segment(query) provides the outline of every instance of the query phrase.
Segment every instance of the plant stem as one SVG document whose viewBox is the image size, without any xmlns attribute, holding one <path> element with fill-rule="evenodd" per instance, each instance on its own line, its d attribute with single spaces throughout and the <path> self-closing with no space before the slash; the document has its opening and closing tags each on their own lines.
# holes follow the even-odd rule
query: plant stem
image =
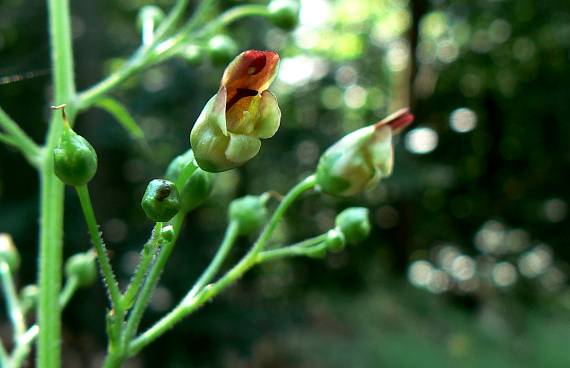
<svg viewBox="0 0 570 368">
<path fill-rule="evenodd" d="M 131 282 L 123 296 L 122 302 L 124 310 L 128 310 L 131 306 L 141 287 L 150 265 L 155 256 L 159 246 L 160 235 L 163 223 L 160 222 L 156 223 L 152 232 L 151 239 L 142 248 L 140 262 L 136 270 Z"/>
<path fill-rule="evenodd" d="M 11 271 L 6 261 L 0 260 L 0 276 L 2 284 L 2 288 L 5 298 L 8 312 L 13 328 L 14 343 L 17 343 L 18 339 L 25 333 L 26 327 L 25 320 L 22 311 Z"/>
<path fill-rule="evenodd" d="M 296 256 L 312 256 L 321 251 L 326 249 L 324 241 L 328 235 L 325 233 L 292 245 L 266 251 L 260 252 L 258 256 L 258 263 L 260 263 L 282 258 Z"/>
<path fill-rule="evenodd" d="M 0 134 L 0 141 L 10 145 L 20 150 L 30 164 L 35 167 L 39 167 L 40 155 L 40 149 L 36 143 L 19 127 L 17 123 L 8 116 L 4 110 L 0 106 L 0 127 L 8 134 Z"/>
<path fill-rule="evenodd" d="M 223 241 L 210 264 L 209 265 L 196 282 L 188 294 L 188 297 L 192 297 L 198 293 L 207 283 L 211 281 L 216 274 L 226 258 L 235 242 L 239 233 L 239 223 L 232 220 L 226 230 Z"/>
<path fill-rule="evenodd" d="M 287 210 L 294 201 L 304 192 L 311 189 L 317 184 L 314 175 L 311 175 L 291 189 L 277 208 L 269 222 L 258 239 L 245 256 L 220 279 L 213 284 L 203 289 L 196 296 L 189 297 L 189 292 L 175 308 L 150 328 L 131 343 L 128 350 L 128 355 L 132 356 L 164 333 L 182 319 L 193 312 L 209 300 L 218 294 L 237 280 L 249 269 L 256 264 L 258 255 L 263 249 Z"/>
<path fill-rule="evenodd" d="M 126 327 L 123 334 L 123 346 L 127 347 L 135 333 L 141 320 L 149 300 L 170 255 L 178 238 L 181 227 L 184 220 L 185 214 L 179 213 L 173 220 L 173 226 L 175 234 L 175 238 L 170 242 L 165 244 L 158 256 L 147 277 L 140 293 L 136 301 L 132 312 L 128 319 Z"/>
<path fill-rule="evenodd" d="M 79 281 L 77 277 L 75 276 L 71 276 L 73 277 L 68 278 L 60 295 L 59 302 L 62 309 L 65 308 L 73 295 L 77 290 L 79 287 Z"/>
<path fill-rule="evenodd" d="M 121 298 L 122 296 L 112 269 L 107 250 L 101 236 L 95 215 L 93 209 L 87 185 L 84 185 L 75 187 L 77 193 L 80 201 L 84 216 L 99 262 L 105 284 L 109 293 L 110 301 L 112 307 L 118 315 L 122 311 Z"/>
<path fill-rule="evenodd" d="M 42 368 L 59 368 L 61 364 L 61 323 L 60 308 L 58 300 L 61 283 L 62 255 L 63 220 L 63 206 L 64 196 L 63 185 L 55 175 L 53 167 L 53 158 L 52 153 L 61 135 L 63 125 L 58 114 L 53 113 L 40 170 L 40 217 L 39 287 L 40 291 L 38 307 L 38 323 L 41 327 L 38 345 L 37 365 Z M 47 0 L 49 16 L 49 21 L 54 98 L 54 105 L 67 104 L 70 123 L 74 121 L 75 111 L 73 104 L 75 96 L 75 90 L 69 0 Z"/>
</svg>

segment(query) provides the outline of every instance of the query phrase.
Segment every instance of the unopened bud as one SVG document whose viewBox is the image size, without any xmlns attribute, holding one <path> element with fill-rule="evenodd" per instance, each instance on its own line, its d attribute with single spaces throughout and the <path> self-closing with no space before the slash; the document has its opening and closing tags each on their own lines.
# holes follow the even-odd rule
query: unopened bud
<svg viewBox="0 0 570 368">
<path fill-rule="evenodd" d="M 369 220 L 369 211 L 367 208 L 359 207 L 354 207 L 343 210 L 336 218 L 336 226 L 344 236 L 348 244 L 355 244 L 367 238 L 371 230 L 371 226 Z"/>
<path fill-rule="evenodd" d="M 344 234 L 338 229 L 332 229 L 327 232 L 326 240 L 325 238 L 325 244 L 327 249 L 333 252 L 339 252 L 344 249 L 346 244 L 346 240 Z"/>
<path fill-rule="evenodd" d="M 233 200 L 231 203 L 229 209 L 229 219 L 238 223 L 240 235 L 248 235 L 258 230 L 266 223 L 268 216 L 268 212 L 266 206 L 266 204 L 268 197 L 264 195 L 258 196 L 249 195 Z"/>
<path fill-rule="evenodd" d="M 149 183 L 141 201 L 141 205 L 146 215 L 154 222 L 167 222 L 179 212 L 180 208 L 180 200 L 178 191 L 175 184 L 167 180 L 161 179 L 154 179 Z"/>
<path fill-rule="evenodd" d="M 19 268 L 20 264 L 20 256 L 14 243 L 12 238 L 9 234 L 5 233 L 0 233 L 0 260 L 5 262 L 8 266 L 12 272 L 16 272 Z"/>
<path fill-rule="evenodd" d="M 94 176 L 97 170 L 97 156 L 95 150 L 87 140 L 73 131 L 68 123 L 64 112 L 63 107 L 56 107 L 62 109 L 64 121 L 64 129 L 57 145 L 53 152 L 54 158 L 54 170 L 57 177 L 65 184 L 75 186 L 79 186 L 87 184 Z"/>
<path fill-rule="evenodd" d="M 96 266 L 95 255 L 92 251 L 84 253 L 79 253 L 72 256 L 66 261 L 65 270 L 67 278 L 71 278 L 76 277 L 80 287 L 85 287 L 94 283 L 97 277 L 97 271 Z"/>
<path fill-rule="evenodd" d="M 208 53 L 211 60 L 213 64 L 218 66 L 222 66 L 229 62 L 238 52 L 238 47 L 235 41 L 230 37 L 226 35 L 220 34 L 215 36 L 210 39 L 207 46 Z"/>
<path fill-rule="evenodd" d="M 298 23 L 299 19 L 299 13 L 300 9 L 299 2 L 295 0 L 274 0 L 269 3 L 268 7 L 269 15 L 269 20 L 276 26 L 285 30 L 291 30 L 295 28 Z"/>
</svg>

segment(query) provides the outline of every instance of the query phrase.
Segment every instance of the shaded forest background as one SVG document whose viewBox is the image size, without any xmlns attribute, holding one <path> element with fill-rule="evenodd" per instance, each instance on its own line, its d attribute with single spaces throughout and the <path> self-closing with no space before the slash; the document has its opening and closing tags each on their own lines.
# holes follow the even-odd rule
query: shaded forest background
<svg viewBox="0 0 570 368">
<path fill-rule="evenodd" d="M 411 106 L 417 121 L 397 142 L 394 175 L 368 194 L 345 200 L 310 194 L 293 209 L 278 234 L 279 239 L 300 240 L 329 228 L 338 210 L 355 204 L 370 207 L 374 231 L 368 241 L 321 260 L 294 259 L 262 266 L 155 343 L 130 363 L 132 367 L 515 367 L 567 367 L 570 363 L 570 295 L 567 284 L 570 230 L 568 225 L 570 108 L 570 5 L 567 1 L 499 0 L 303 0 L 300 25 L 292 34 L 277 29 L 262 19 L 245 19 L 227 29 L 242 49 L 274 49 L 282 55 L 281 73 L 273 88 L 283 112 L 282 128 L 245 167 L 221 175 L 213 197 L 190 217 L 144 322 L 148 326 L 179 300 L 211 257 L 226 225 L 226 206 L 233 197 L 272 190 L 283 193 L 315 166 L 321 151 L 347 132 L 374 122 L 399 107 Z M 180 58 L 149 70 L 132 79 L 114 95 L 125 104 L 144 130 L 147 142 L 136 142 L 104 111 L 93 110 L 80 116 L 76 128 L 97 148 L 100 169 L 91 185 L 96 211 L 121 280 L 126 282 L 151 225 L 138 205 L 148 180 L 162 175 L 170 159 L 188 148 L 190 128 L 207 99 L 215 93 L 223 68 L 206 60 L 194 65 Z M 38 0 L 3 0 L 0 6 L 0 100 L 4 108 L 38 141 L 44 134 L 49 111 L 50 77 L 45 3 Z M 78 88 L 87 88 L 120 63 L 140 44 L 135 22 L 138 9 L 147 2 L 136 0 L 72 1 L 75 56 Z M 17 153 L 0 145 L 0 232 L 11 232 L 24 259 L 19 281 L 25 285 L 35 280 L 38 203 L 36 174 Z M 66 367 L 98 367 L 105 348 L 104 315 L 106 300 L 102 284 L 79 292 L 64 313 L 64 355 Z M 77 199 L 70 190 L 66 210 L 66 256 L 90 247 Z M 167 10 L 172 1 L 158 0 L 157 4 Z M 1 335 L 9 334 L 7 323 L 0 325 Z M 245 238 L 236 249 L 243 251 L 248 244 Z M 225 1 L 225 8 L 243 1 Z"/>
</svg>

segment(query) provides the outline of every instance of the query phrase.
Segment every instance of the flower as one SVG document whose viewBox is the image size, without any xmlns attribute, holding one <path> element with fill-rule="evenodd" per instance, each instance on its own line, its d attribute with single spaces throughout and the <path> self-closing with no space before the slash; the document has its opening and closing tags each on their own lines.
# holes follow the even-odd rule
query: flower
<svg viewBox="0 0 570 368">
<path fill-rule="evenodd" d="M 197 162 L 202 169 L 212 172 L 221 172 L 240 166 L 255 156 L 259 151 L 261 143 L 260 139 L 271 138 L 279 128 L 281 114 L 276 98 L 267 89 L 276 76 L 280 57 L 275 52 L 267 51 L 248 50 L 237 56 L 226 68 L 223 75 L 219 92 L 209 100 L 198 118 L 191 132 L 191 144 Z"/>
<path fill-rule="evenodd" d="M 359 129 L 347 135 L 329 148 L 325 152 L 321 157 L 317 169 L 317 181 L 322 191 L 331 194 L 341 196 L 351 196 L 362 192 L 378 184 L 381 178 L 390 176 L 393 168 L 393 156 L 392 137 L 400 132 L 413 121 L 413 116 L 408 109 L 402 109 L 373 125 Z"/>
</svg>

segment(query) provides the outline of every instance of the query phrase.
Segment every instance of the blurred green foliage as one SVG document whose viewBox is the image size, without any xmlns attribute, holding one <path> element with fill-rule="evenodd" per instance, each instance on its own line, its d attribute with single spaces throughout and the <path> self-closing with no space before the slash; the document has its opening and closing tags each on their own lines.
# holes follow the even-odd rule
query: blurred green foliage
<svg viewBox="0 0 570 368">
<path fill-rule="evenodd" d="M 336 213 L 351 204 L 370 207 L 374 229 L 370 241 L 321 260 L 296 260 L 270 264 L 256 270 L 222 296 L 159 340 L 133 362 L 134 366 L 203 367 L 480 367 L 567 367 L 570 360 L 565 344 L 570 338 L 570 299 L 567 287 L 569 251 L 568 203 L 570 194 L 566 179 L 570 157 L 568 148 L 570 105 L 570 7 L 567 1 L 499 0 L 468 1 L 430 0 L 302 0 L 300 27 L 288 34 L 259 19 L 246 19 L 229 29 L 241 48 L 276 49 L 282 56 L 281 72 L 275 88 L 283 113 L 282 128 L 244 168 L 223 174 L 210 201 L 191 215 L 144 323 L 148 325 L 182 296 L 211 257 L 225 227 L 227 205 L 232 197 L 272 190 L 282 192 L 315 167 L 320 153 L 344 133 L 374 122 L 399 107 L 411 105 L 417 121 L 397 145 L 394 175 L 368 194 L 347 201 L 312 194 L 293 209 L 279 232 L 279 238 L 296 241 L 332 227 Z M 144 72 L 114 95 L 142 127 L 146 142 L 135 141 L 104 111 L 94 110 L 80 116 L 75 128 L 94 145 L 101 163 L 92 186 L 96 211 L 121 279 L 125 283 L 151 226 L 138 204 L 148 181 L 163 174 L 169 160 L 188 149 L 190 128 L 205 102 L 216 92 L 222 69 L 208 63 L 189 65 L 182 58 Z M 0 6 L 0 103 L 37 140 L 45 132 L 50 86 L 45 4 L 38 0 L 4 0 Z M 147 1 L 73 1 L 74 46 L 79 88 L 86 88 L 118 64 L 140 43 L 136 27 L 136 11 Z M 0 145 L 0 231 L 12 233 L 22 257 L 21 284 L 33 282 L 36 272 L 37 178 L 17 153 Z M 105 295 L 101 285 L 78 293 L 64 315 L 64 353 L 67 367 L 94 365 L 103 354 Z M 88 249 L 88 239 L 75 194 L 69 191 L 66 212 L 66 256 Z M 155 3 L 166 10 L 172 2 L 161 0 Z M 244 239 L 236 249 L 243 252 L 248 244 Z"/>
</svg>

